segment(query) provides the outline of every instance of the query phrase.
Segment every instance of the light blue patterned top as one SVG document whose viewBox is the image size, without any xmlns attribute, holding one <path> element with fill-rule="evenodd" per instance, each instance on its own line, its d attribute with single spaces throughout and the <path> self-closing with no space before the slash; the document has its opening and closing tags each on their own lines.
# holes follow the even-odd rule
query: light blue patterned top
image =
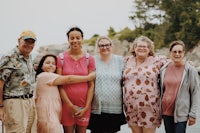
<svg viewBox="0 0 200 133">
<path fill-rule="evenodd" d="M 112 55 L 112 57 L 109 64 L 107 65 L 103 62 L 100 59 L 99 55 L 97 55 L 96 57 L 95 55 L 96 71 L 95 90 L 95 92 L 92 104 L 92 113 L 97 114 L 101 114 L 101 112 L 114 114 L 118 114 L 122 113 L 122 90 L 121 83 L 123 70 L 124 68 L 123 57 L 118 55 Z"/>
</svg>

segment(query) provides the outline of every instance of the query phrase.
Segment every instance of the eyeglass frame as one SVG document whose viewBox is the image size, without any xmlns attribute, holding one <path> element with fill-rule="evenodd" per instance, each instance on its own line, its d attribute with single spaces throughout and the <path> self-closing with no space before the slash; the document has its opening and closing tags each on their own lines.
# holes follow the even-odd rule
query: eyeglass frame
<svg viewBox="0 0 200 133">
<path fill-rule="evenodd" d="M 140 45 L 136 45 L 136 48 L 142 48 L 145 49 L 150 47 L 148 46 Z"/>
<path fill-rule="evenodd" d="M 110 48 L 111 47 L 111 43 L 107 43 L 109 44 L 98 45 L 99 48 L 102 49 L 105 47 L 106 48 Z"/>
<path fill-rule="evenodd" d="M 184 53 L 184 50 L 179 50 L 177 51 L 175 50 L 170 51 L 174 54 L 180 54 Z"/>
</svg>

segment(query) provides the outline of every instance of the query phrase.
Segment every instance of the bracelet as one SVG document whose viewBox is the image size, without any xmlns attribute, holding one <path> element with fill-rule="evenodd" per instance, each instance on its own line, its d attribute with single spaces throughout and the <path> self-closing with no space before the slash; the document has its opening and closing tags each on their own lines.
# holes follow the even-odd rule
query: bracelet
<svg viewBox="0 0 200 133">
<path fill-rule="evenodd" d="M 0 108 L 4 107 L 3 103 L 1 106 L 0 104 Z"/>
</svg>

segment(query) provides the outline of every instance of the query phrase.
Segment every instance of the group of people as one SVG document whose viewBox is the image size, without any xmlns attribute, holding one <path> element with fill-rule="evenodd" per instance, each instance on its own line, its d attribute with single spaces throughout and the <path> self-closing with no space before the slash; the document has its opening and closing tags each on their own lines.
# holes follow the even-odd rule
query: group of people
<svg viewBox="0 0 200 133">
<path fill-rule="evenodd" d="M 34 47 L 37 39 L 35 34 L 31 31 L 26 31 L 22 32 L 18 40 L 18 45 L 11 51 L 0 59 L 0 119 L 5 125 L 7 133 L 15 132 L 16 133 L 62 133 L 64 129 L 64 133 L 86 133 L 86 129 L 90 129 L 92 133 L 115 133 L 120 131 L 120 126 L 127 123 L 133 133 L 155 133 L 157 127 L 160 127 L 163 118 L 166 133 L 185 133 L 187 124 L 192 125 L 196 123 L 199 100 L 199 77 L 197 72 L 193 65 L 184 60 L 185 50 L 185 44 L 181 41 L 173 41 L 169 47 L 169 58 L 165 56 L 156 56 L 154 52 L 154 45 L 152 40 L 145 36 L 141 36 L 135 39 L 130 49 L 131 55 L 124 57 L 112 53 L 114 45 L 109 37 L 105 36 L 101 36 L 97 39 L 95 50 L 96 54 L 94 56 L 89 54 L 82 50 L 82 43 L 84 35 L 81 29 L 77 27 L 73 27 L 66 33 L 69 44 L 69 49 L 57 55 L 48 54 L 42 57 L 35 72 L 30 54 Z"/>
<path fill-rule="evenodd" d="M 160 127 L 161 122 L 163 117 L 166 133 L 185 133 L 187 124 L 191 125 L 195 124 L 197 117 L 197 112 L 199 104 L 199 78 L 197 70 L 191 64 L 193 63 L 184 60 L 185 50 L 185 44 L 181 41 L 174 41 L 170 43 L 169 50 L 169 58 L 162 56 L 154 56 L 154 46 L 152 40 L 144 36 L 140 36 L 134 40 L 132 48 L 131 47 L 130 52 L 132 52 L 132 56 L 125 57 L 124 80 L 124 98 L 126 117 L 127 122 L 133 133 L 156 133 L 156 127 Z"/>
</svg>

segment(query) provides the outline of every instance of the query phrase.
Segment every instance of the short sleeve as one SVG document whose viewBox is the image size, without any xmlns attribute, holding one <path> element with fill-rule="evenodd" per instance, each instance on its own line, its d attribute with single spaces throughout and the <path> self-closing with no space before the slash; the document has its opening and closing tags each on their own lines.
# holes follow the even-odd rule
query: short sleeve
<svg viewBox="0 0 200 133">
<path fill-rule="evenodd" d="M 59 75 L 54 73 L 48 72 L 43 72 L 37 76 L 36 81 L 38 83 L 46 83 L 54 81 Z"/>
<path fill-rule="evenodd" d="M 88 70 L 93 71 L 97 70 L 96 69 L 95 63 L 94 56 L 90 55 L 89 58 Z"/>
<path fill-rule="evenodd" d="M 123 73 L 124 69 L 124 57 L 119 55 L 112 55 L 117 59 L 118 65 L 122 71 Z"/>
<path fill-rule="evenodd" d="M 49 82 L 53 82 L 59 75 L 55 73 L 49 73 L 49 74 L 52 78 L 47 81 Z"/>
<path fill-rule="evenodd" d="M 170 61 L 170 59 L 163 55 L 158 55 L 160 56 L 155 56 L 155 60 L 158 65 L 159 63 L 160 68 L 161 67 L 166 64 L 166 63 Z"/>
<path fill-rule="evenodd" d="M 13 70 L 17 69 L 17 67 L 21 66 L 19 65 L 18 64 L 11 61 L 9 56 L 3 56 L 0 61 L 0 79 L 4 81 L 6 81 L 10 76 L 13 71 Z"/>
<path fill-rule="evenodd" d="M 62 63 L 61 58 L 58 54 L 57 59 L 57 65 L 56 63 L 57 68 L 62 68 Z"/>
<path fill-rule="evenodd" d="M 125 67 L 127 63 L 131 57 L 132 56 L 125 56 L 123 59 L 124 67 Z"/>
</svg>

